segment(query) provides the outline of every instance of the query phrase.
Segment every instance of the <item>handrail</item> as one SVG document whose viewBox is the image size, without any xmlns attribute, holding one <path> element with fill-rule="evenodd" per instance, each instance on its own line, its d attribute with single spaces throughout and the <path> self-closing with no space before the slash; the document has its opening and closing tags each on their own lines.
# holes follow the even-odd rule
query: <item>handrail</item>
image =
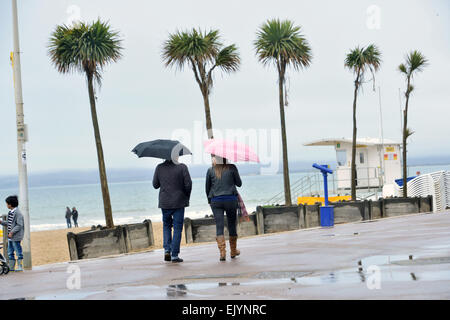
<svg viewBox="0 0 450 320">
<path fill-rule="evenodd" d="M 291 184 L 291 195 L 303 196 L 309 189 L 309 196 L 316 194 L 323 194 L 323 182 L 320 173 L 315 172 L 303 176 Z M 382 188 L 382 184 L 378 167 L 366 167 L 358 169 L 367 169 L 367 176 L 357 178 L 357 182 L 361 185 L 363 181 L 367 181 L 367 186 L 361 187 L 356 187 L 359 189 L 366 189 L 370 196 L 376 195 Z M 352 178 L 344 179 L 337 179 L 336 174 L 331 174 L 332 182 L 329 186 L 333 191 L 332 193 L 336 194 L 338 189 L 339 182 L 350 182 Z M 274 195 L 264 203 L 268 205 L 282 201 L 284 196 L 284 190 Z M 370 182 L 376 179 L 378 182 L 378 186 L 374 186 Z M 371 172 L 374 172 L 373 176 L 370 175 Z M 342 168 L 339 170 L 347 170 Z"/>
</svg>

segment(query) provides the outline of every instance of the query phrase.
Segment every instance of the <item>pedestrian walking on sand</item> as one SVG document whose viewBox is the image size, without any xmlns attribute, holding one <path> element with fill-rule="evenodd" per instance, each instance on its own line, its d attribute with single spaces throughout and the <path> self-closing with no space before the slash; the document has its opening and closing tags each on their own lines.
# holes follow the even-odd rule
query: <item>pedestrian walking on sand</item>
<svg viewBox="0 0 450 320">
<path fill-rule="evenodd" d="M 187 166 L 181 163 L 175 163 L 171 160 L 166 160 L 155 168 L 153 180 L 153 188 L 160 189 L 159 196 L 159 203 L 158 207 L 162 209 L 163 233 L 164 260 L 173 262 L 174 263 L 183 262 L 183 259 L 179 258 L 180 247 L 184 218 L 185 207 L 189 207 L 189 201 L 192 188 L 192 181 Z M 172 235 L 172 228 L 173 230 L 173 238 Z"/>
<path fill-rule="evenodd" d="M 67 228 L 71 228 L 72 227 L 71 222 L 71 217 L 72 213 L 69 207 L 66 207 L 66 212 L 65 216 L 67 224 Z"/>
<path fill-rule="evenodd" d="M 77 224 L 78 216 L 78 212 L 76 208 L 74 206 L 72 209 L 71 216 L 72 214 L 72 218 L 74 222 L 74 227 L 78 227 L 78 222 Z"/>
<path fill-rule="evenodd" d="M 5 199 L 6 205 L 9 210 L 7 218 L 7 221 L 0 221 L 0 224 L 7 227 L 8 237 L 8 253 L 9 265 L 10 271 L 23 271 L 23 256 L 21 242 L 24 236 L 24 220 L 23 216 L 18 207 L 19 204 L 17 196 L 10 196 Z M 16 263 L 15 255 L 17 255 L 17 269 L 15 269 Z"/>
<path fill-rule="evenodd" d="M 208 169 L 206 176 L 206 194 L 213 213 L 216 225 L 216 239 L 220 254 L 220 261 L 226 261 L 226 244 L 224 234 L 224 213 L 226 213 L 228 225 L 230 250 L 230 255 L 233 259 L 241 253 L 237 248 L 237 220 L 238 198 L 238 193 L 236 187 L 242 187 L 242 182 L 237 167 L 233 164 L 228 164 L 225 158 L 213 156 L 213 166 Z"/>
</svg>

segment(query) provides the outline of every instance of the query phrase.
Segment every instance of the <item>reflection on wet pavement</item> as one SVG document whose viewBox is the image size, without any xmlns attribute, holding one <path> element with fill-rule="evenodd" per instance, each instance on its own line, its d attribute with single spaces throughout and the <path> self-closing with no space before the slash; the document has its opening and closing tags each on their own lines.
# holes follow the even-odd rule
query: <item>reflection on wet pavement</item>
<svg viewBox="0 0 450 320">
<path fill-rule="evenodd" d="M 176 297 L 185 296 L 187 292 L 187 287 L 183 284 L 179 284 L 177 285 L 169 285 L 169 287 L 167 289 L 167 296 L 170 297 Z"/>
<path fill-rule="evenodd" d="M 450 257 L 439 257 L 415 259 L 415 255 L 380 255 L 367 257 L 357 261 L 355 269 L 348 269 L 338 270 L 320 274 L 314 272 L 298 271 L 267 271 L 256 273 L 249 277 L 245 278 L 241 276 L 239 283 L 215 282 L 196 282 L 184 284 L 184 288 L 181 294 L 186 294 L 186 291 L 206 290 L 221 287 L 226 287 L 231 285 L 250 286 L 291 284 L 298 286 L 316 286 L 334 284 L 366 283 L 375 272 L 369 267 L 377 266 L 380 271 L 381 281 L 425 281 L 450 280 L 450 270 L 445 270 L 412 272 L 401 266 L 419 264 L 435 264 L 450 263 Z M 217 278 L 221 275 L 210 275 L 204 278 L 211 279 Z M 191 278 L 200 279 L 199 275 Z M 233 293 L 233 295 L 241 294 L 243 293 Z"/>
</svg>

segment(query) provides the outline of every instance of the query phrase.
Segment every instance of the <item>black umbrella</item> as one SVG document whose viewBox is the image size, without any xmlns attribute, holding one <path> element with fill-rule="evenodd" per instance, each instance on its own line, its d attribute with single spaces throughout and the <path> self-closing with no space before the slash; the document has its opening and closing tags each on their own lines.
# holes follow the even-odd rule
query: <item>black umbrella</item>
<svg viewBox="0 0 450 320">
<path fill-rule="evenodd" d="M 176 140 L 165 140 L 160 139 L 156 140 L 145 142 L 139 144 L 132 150 L 139 158 L 144 157 L 152 157 L 164 159 L 169 160 L 177 160 L 178 156 L 192 154 L 190 150 L 178 141 Z"/>
</svg>

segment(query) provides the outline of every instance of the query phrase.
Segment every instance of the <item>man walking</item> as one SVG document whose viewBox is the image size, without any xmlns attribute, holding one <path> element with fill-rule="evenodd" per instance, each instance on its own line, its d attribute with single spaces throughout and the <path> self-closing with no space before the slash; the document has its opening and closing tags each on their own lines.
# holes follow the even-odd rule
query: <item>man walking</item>
<svg viewBox="0 0 450 320">
<path fill-rule="evenodd" d="M 153 187 L 156 189 L 160 188 L 159 197 L 159 203 L 158 207 L 162 209 L 163 221 L 163 246 L 165 251 L 164 260 L 175 263 L 182 262 L 184 260 L 178 257 L 180 250 L 180 245 L 184 220 L 185 207 L 189 206 L 189 201 L 192 188 L 192 181 L 186 164 L 175 164 L 172 160 L 167 160 L 157 166 L 154 173 L 153 182 Z M 173 229 L 173 238 L 172 235 L 172 227 Z"/>
<path fill-rule="evenodd" d="M 71 228 L 72 227 L 71 223 L 71 219 L 72 213 L 69 207 L 66 207 L 66 212 L 65 217 L 67 225 L 67 228 Z"/>
<path fill-rule="evenodd" d="M 0 221 L 1 225 L 7 226 L 8 238 L 8 250 L 9 266 L 11 271 L 23 271 L 23 257 L 21 243 L 23 239 L 24 235 L 24 219 L 22 214 L 18 208 L 18 204 L 19 204 L 17 196 L 10 196 L 5 199 L 6 205 L 9 210 L 7 221 Z M 16 263 L 15 255 L 17 255 L 17 269 L 15 269 Z"/>
</svg>

